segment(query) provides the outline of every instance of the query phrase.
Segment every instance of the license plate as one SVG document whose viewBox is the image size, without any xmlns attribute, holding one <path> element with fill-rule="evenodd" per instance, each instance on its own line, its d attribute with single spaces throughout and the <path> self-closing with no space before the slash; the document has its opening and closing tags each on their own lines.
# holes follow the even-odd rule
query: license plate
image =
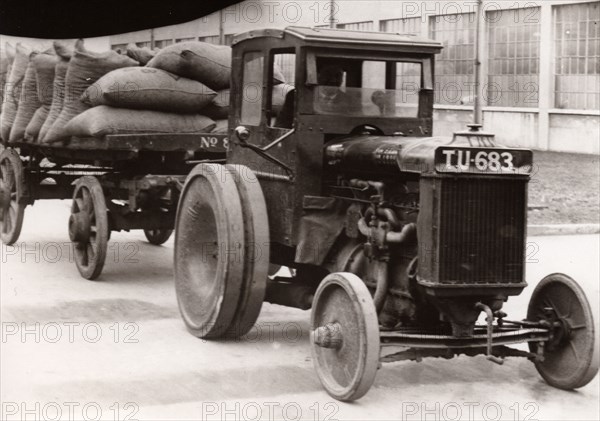
<svg viewBox="0 0 600 421">
<path fill-rule="evenodd" d="M 435 154 L 435 166 L 437 172 L 446 173 L 474 173 L 497 174 L 531 174 L 532 170 L 532 153 L 530 150 L 508 149 L 475 148 L 457 147 L 445 147 L 437 147 Z"/>
</svg>

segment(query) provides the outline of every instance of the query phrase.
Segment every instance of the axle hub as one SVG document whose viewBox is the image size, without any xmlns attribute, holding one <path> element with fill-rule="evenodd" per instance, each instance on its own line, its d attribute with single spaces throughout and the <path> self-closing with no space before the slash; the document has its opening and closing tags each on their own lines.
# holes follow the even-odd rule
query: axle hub
<svg viewBox="0 0 600 421">
<path fill-rule="evenodd" d="M 69 221 L 69 236 L 72 242 L 81 243 L 88 243 L 91 235 L 91 224 L 90 215 L 86 212 L 78 212 L 70 215 Z"/>
<path fill-rule="evenodd" d="M 315 329 L 312 333 L 313 342 L 314 344 L 324 348 L 337 349 L 341 348 L 343 340 L 341 329 L 341 325 L 338 323 L 329 323 Z"/>
</svg>

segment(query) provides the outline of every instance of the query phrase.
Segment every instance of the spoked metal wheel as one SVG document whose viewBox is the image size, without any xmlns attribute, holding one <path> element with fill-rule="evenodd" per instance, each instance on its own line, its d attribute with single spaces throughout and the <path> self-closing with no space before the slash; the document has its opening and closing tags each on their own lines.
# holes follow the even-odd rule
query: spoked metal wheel
<svg viewBox="0 0 600 421">
<path fill-rule="evenodd" d="M 21 232 L 24 216 L 25 204 L 21 203 L 22 201 L 24 183 L 23 176 L 23 167 L 18 153 L 12 147 L 4 150 L 0 153 L 0 238 L 5 245 L 12 245 L 17 241 Z"/>
<path fill-rule="evenodd" d="M 149 243 L 153 244 L 158 246 L 164 244 L 169 239 L 173 232 L 173 230 L 167 229 L 153 229 L 151 230 L 144 230 L 144 233 Z"/>
<path fill-rule="evenodd" d="M 240 297 L 234 317 L 226 335 L 235 337 L 244 335 L 253 327 L 259 315 L 265 296 L 269 265 L 270 254 L 269 243 L 269 226 L 266 205 L 263 193 L 257 178 L 249 168 L 241 165 L 229 165 L 225 167 L 234 174 L 243 212 L 244 226 L 245 248 L 243 252 L 244 268 Z"/>
<path fill-rule="evenodd" d="M 314 298 L 311 319 L 311 349 L 315 367 L 319 378 L 326 391 L 333 397 L 342 401 L 352 401 L 358 399 L 367 393 L 374 381 L 379 362 L 380 345 L 378 320 L 373 300 L 366 286 L 360 278 L 350 273 L 334 273 L 327 276 L 320 284 Z"/>
<path fill-rule="evenodd" d="M 232 172 L 224 166 L 215 164 L 198 164 L 189 175 L 180 196 L 175 227 L 175 253 L 174 264 L 176 292 L 181 315 L 189 331 L 196 336 L 206 338 L 215 338 L 223 336 L 230 328 L 236 312 L 244 277 L 244 260 L 241 255 L 245 247 L 244 215 L 239 193 Z"/>
<path fill-rule="evenodd" d="M 90 176 L 84 176 L 78 180 L 74 191 L 69 224 L 69 236 L 74 245 L 74 254 L 76 265 L 82 277 L 91 280 L 98 278 L 102 271 L 106 257 L 108 237 L 108 220 L 106 203 L 102 188 L 97 178 Z"/>
<path fill-rule="evenodd" d="M 528 308 L 527 319 L 531 321 L 545 320 L 553 326 L 553 338 L 544 344 L 544 360 L 535 363 L 537 370 L 547 383 L 555 387 L 568 390 L 582 387 L 591 381 L 598 372 L 598 347 L 596 343 L 596 333 L 591 308 L 583 290 L 573 279 L 564 274 L 556 273 L 544 278 L 534 290 Z M 530 348 L 532 352 L 537 352 L 539 344 L 530 342 Z"/>
</svg>

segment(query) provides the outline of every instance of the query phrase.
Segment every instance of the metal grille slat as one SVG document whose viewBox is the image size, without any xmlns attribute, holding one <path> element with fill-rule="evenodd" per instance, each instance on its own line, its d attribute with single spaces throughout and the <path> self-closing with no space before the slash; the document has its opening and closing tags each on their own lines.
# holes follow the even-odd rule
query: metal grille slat
<svg viewBox="0 0 600 421">
<path fill-rule="evenodd" d="M 443 179 L 440 195 L 440 222 L 438 242 L 439 248 L 439 265 L 438 282 L 442 284 L 484 284 L 497 283 L 506 284 L 522 282 L 525 247 L 524 242 L 525 228 L 526 182 L 518 180 L 478 179 L 455 179 Z"/>
</svg>

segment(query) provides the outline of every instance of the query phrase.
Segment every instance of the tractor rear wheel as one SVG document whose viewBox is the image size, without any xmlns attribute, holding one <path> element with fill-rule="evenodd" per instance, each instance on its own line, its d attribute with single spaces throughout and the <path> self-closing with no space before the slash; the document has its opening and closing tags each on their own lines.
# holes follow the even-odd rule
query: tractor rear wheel
<svg viewBox="0 0 600 421">
<path fill-rule="evenodd" d="M 240 256 L 245 247 L 244 212 L 232 171 L 221 165 L 204 163 L 196 166 L 189 175 L 180 196 L 175 225 L 175 256 L 174 260 L 175 284 L 179 308 L 187 328 L 193 335 L 204 338 L 217 338 L 222 336 L 229 330 L 236 313 L 244 278 L 244 261 Z"/>
<path fill-rule="evenodd" d="M 233 173 L 240 197 L 244 221 L 245 248 L 242 254 L 244 262 L 244 271 L 240 298 L 232 324 L 226 333 L 227 336 L 238 337 L 246 334 L 254 325 L 259 315 L 265 296 L 269 267 L 270 252 L 269 243 L 269 228 L 266 204 L 262 190 L 257 178 L 249 168 L 242 165 L 226 165 L 227 169 Z"/>
</svg>

